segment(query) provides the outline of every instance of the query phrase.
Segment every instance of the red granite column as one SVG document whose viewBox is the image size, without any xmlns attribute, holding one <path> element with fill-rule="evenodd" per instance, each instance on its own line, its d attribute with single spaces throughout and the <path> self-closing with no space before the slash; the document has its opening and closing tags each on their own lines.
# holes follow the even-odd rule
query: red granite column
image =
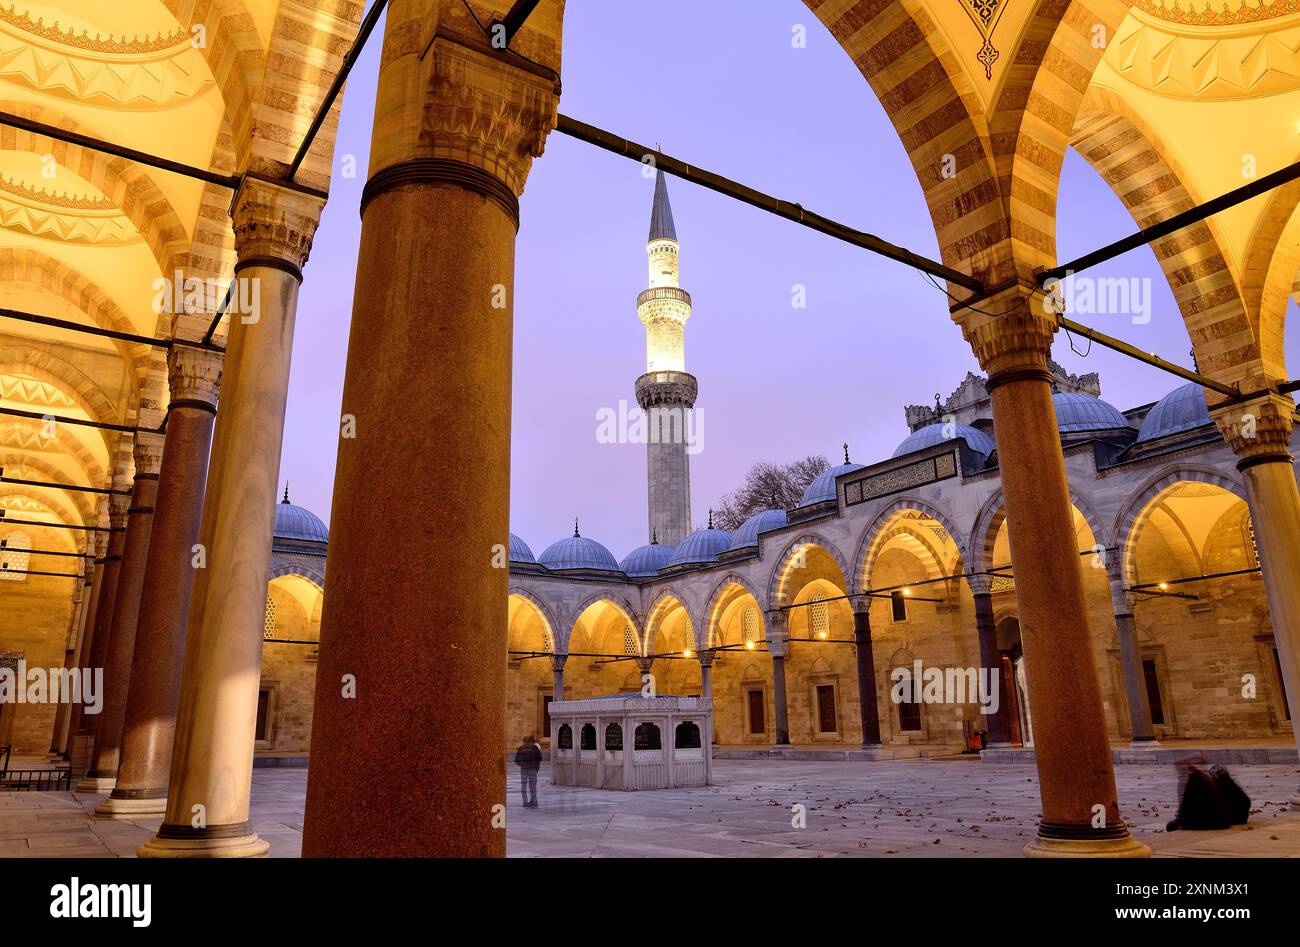
<svg viewBox="0 0 1300 947">
<path fill-rule="evenodd" d="M 986 576 L 972 576 L 967 579 L 973 594 L 976 625 L 980 654 L 981 676 L 991 684 L 990 693 L 996 695 L 996 713 L 982 714 L 983 728 L 988 731 L 988 743 L 993 746 L 1005 746 L 1010 744 L 1010 730 L 1008 718 L 1008 707 L 1003 687 L 1003 680 L 1001 654 L 998 648 L 991 591 L 991 580 Z"/>
<path fill-rule="evenodd" d="M 1039 294 L 1030 295 L 1018 286 L 981 301 L 979 309 L 958 309 L 955 317 L 987 373 L 1012 560 L 1016 565 L 1016 591 L 1034 732 L 1042 816 L 1036 841 L 1026 847 L 1026 855 L 1108 856 L 1149 855 L 1151 850 L 1133 839 L 1120 816 L 1109 743 L 1087 616 L 1087 604 L 1079 565 L 1070 497 L 1052 397 L 1047 361 L 1058 318 Z"/>
<path fill-rule="evenodd" d="M 134 446 L 135 469 L 134 484 L 115 596 L 104 673 L 104 704 L 98 725 L 92 766 L 78 787 L 78 791 L 103 792 L 112 789 L 116 779 L 135 642 L 142 586 L 144 578 L 163 441 L 160 435 L 137 431 Z"/>
<path fill-rule="evenodd" d="M 77 582 L 74 594 L 74 603 L 65 645 L 64 672 L 70 671 L 76 667 L 79 648 L 82 637 L 82 627 L 89 602 L 93 564 L 92 560 L 81 560 L 83 567 L 83 578 Z M 52 757 L 58 757 L 66 744 L 67 726 L 72 706 L 65 698 L 59 700 L 56 709 L 49 752 Z M 88 548 L 93 544 L 87 542 Z"/>
<path fill-rule="evenodd" d="M 854 631 L 862 739 L 862 748 L 873 748 L 881 744 L 876 674 L 871 638 L 870 615 L 871 598 L 864 595 L 854 601 Z"/>
<path fill-rule="evenodd" d="M 103 586 L 104 558 L 107 553 L 108 535 L 103 533 L 95 533 L 92 546 L 89 542 L 86 548 L 94 550 L 95 558 L 92 572 L 88 582 L 89 596 L 81 641 L 78 649 L 76 665 L 79 677 L 84 681 L 86 669 L 90 668 L 90 657 L 101 590 Z M 71 762 L 75 738 L 81 727 L 82 703 L 70 705 L 65 736 L 60 756 Z M 107 524 L 107 501 L 101 507 L 101 523 Z"/>
<path fill-rule="evenodd" d="M 203 503 L 203 492 L 223 359 L 221 352 L 178 343 L 169 357 L 169 406 L 166 435 L 140 609 L 117 781 L 109 798 L 94 811 L 101 817 L 136 819 L 164 815 L 190 599 L 195 572 L 194 560 Z"/>
<path fill-rule="evenodd" d="M 342 411 L 355 419 L 355 437 L 339 441 L 302 848 L 303 856 L 504 856 L 507 571 L 492 567 L 491 550 L 508 536 L 513 278 L 519 192 L 554 120 L 559 75 L 539 63 L 558 63 L 560 4 L 543 4 L 510 46 L 528 61 L 493 51 L 459 4 L 446 5 L 431 43 L 425 25 L 427 3 L 397 2 L 388 10 L 369 177 L 362 199 L 362 230 Z M 357 503 L 360 495 L 383 496 L 383 503 Z"/>
</svg>

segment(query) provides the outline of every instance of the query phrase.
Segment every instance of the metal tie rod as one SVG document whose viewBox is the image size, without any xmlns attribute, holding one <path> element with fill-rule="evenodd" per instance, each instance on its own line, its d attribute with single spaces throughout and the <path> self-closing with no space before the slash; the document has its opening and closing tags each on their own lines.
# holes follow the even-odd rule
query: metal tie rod
<svg viewBox="0 0 1300 947">
<path fill-rule="evenodd" d="M 4 468 L 0 466 L 0 482 L 79 492 L 107 495 L 121 495 L 128 496 L 133 492 L 128 490 L 68 484 L 10 477 L 4 476 Z"/>
<path fill-rule="evenodd" d="M 9 525 L 22 525 L 92 532 L 124 532 L 126 527 L 118 527 L 112 526 L 106 527 L 44 522 L 21 519 L 12 519 L 7 517 L 7 510 L 0 510 L 0 522 Z"/>
<path fill-rule="evenodd" d="M 905 264 L 978 293 L 985 290 L 983 282 L 973 276 L 924 257 L 872 235 L 806 210 L 801 205 L 782 200 L 716 174 L 690 165 L 656 150 L 562 114 L 558 118 L 557 131 L 624 157 L 640 162 L 646 156 L 652 156 L 657 169 L 800 224 L 816 231 Z"/>
<path fill-rule="evenodd" d="M 64 423 L 120 432 L 134 435 L 137 431 L 142 429 L 132 426 L 92 420 L 46 414 L 21 409 L 0 407 L 0 415 L 5 415 L 46 422 Z"/>
</svg>

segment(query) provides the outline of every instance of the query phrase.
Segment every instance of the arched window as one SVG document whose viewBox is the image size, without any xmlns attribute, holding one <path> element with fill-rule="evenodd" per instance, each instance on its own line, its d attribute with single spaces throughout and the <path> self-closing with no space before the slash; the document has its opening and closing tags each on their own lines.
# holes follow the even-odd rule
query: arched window
<svg viewBox="0 0 1300 947">
<path fill-rule="evenodd" d="M 684 623 L 682 638 L 682 652 L 694 651 L 696 647 L 696 638 L 692 623 L 688 615 Z"/>
<path fill-rule="evenodd" d="M 660 729 L 654 723 L 644 722 L 636 727 L 634 747 L 637 750 L 657 750 L 662 749 Z"/>
<path fill-rule="evenodd" d="M 590 724 L 582 725 L 580 733 L 580 750 L 596 750 L 596 731 L 594 726 Z"/>
<path fill-rule="evenodd" d="M 623 737 L 621 725 L 615 723 L 611 723 L 606 727 L 605 736 L 605 750 L 610 751 L 621 751 L 623 748 Z"/>
<path fill-rule="evenodd" d="M 1 581 L 23 582 L 27 580 L 26 570 L 30 569 L 30 552 L 31 546 L 29 537 L 23 532 L 14 531 L 7 534 L 0 542 L 0 577 Z"/>
<path fill-rule="evenodd" d="M 637 638 L 629 623 L 625 624 L 624 633 L 624 655 L 639 655 L 640 652 Z"/>
<path fill-rule="evenodd" d="M 564 724 L 559 727 L 557 738 L 557 748 L 563 750 L 572 750 L 573 746 L 572 739 L 572 730 L 569 724 Z"/>
<path fill-rule="evenodd" d="M 746 609 L 744 613 L 742 625 L 743 635 L 743 644 L 749 645 L 757 642 L 759 637 L 759 621 L 758 610 L 754 605 L 750 605 Z"/>
<path fill-rule="evenodd" d="M 676 727 L 674 745 L 676 749 L 696 749 L 701 747 L 700 727 L 692 721 L 684 721 Z"/>
<path fill-rule="evenodd" d="M 812 637 L 824 639 L 829 637 L 829 608 L 823 593 L 817 592 L 812 595 L 810 609 L 810 631 Z"/>
<path fill-rule="evenodd" d="M 277 607 L 275 602 L 272 597 L 268 594 L 266 601 L 264 617 L 264 639 L 273 639 L 276 626 Z"/>
</svg>

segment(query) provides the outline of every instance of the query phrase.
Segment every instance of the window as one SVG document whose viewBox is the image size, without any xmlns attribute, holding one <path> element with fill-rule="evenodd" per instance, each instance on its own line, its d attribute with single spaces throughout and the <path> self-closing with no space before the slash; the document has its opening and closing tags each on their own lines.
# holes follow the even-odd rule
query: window
<svg viewBox="0 0 1300 947">
<path fill-rule="evenodd" d="M 269 688 L 259 689 L 256 716 L 255 740 L 264 741 L 268 740 L 269 709 L 271 693 Z"/>
<path fill-rule="evenodd" d="M 27 580 L 26 572 L 30 567 L 30 553 L 31 545 L 29 537 L 23 532 L 14 531 L 7 534 L 0 542 L 0 581 L 23 582 Z"/>
<path fill-rule="evenodd" d="M 749 645 L 756 643 L 759 637 L 759 620 L 758 611 L 755 606 L 751 605 L 745 609 L 742 623 L 743 637 L 742 644 Z"/>
<path fill-rule="evenodd" d="M 572 750 L 573 746 L 572 739 L 572 731 L 570 725 L 564 724 L 560 726 L 557 737 L 558 749 L 565 750 Z"/>
<path fill-rule="evenodd" d="M 816 686 L 817 707 L 819 732 L 826 733 L 833 733 L 838 731 L 834 684 L 825 684 Z"/>
<path fill-rule="evenodd" d="M 763 691 L 759 689 L 752 689 L 746 692 L 748 715 L 748 730 L 751 735 L 760 735 L 766 733 L 765 718 L 765 703 Z"/>
<path fill-rule="evenodd" d="M 688 615 L 685 620 L 682 636 L 683 640 L 682 647 L 683 652 L 693 651 L 696 647 L 695 640 L 695 635 L 692 623 Z"/>
<path fill-rule="evenodd" d="M 624 655 L 639 655 L 640 651 L 638 642 L 635 634 L 629 624 L 625 624 L 624 633 Z"/>
<path fill-rule="evenodd" d="M 606 727 L 605 736 L 605 751 L 621 751 L 623 748 L 623 736 L 621 726 L 615 723 L 611 723 Z"/>
<path fill-rule="evenodd" d="M 1142 666 L 1152 725 L 1164 725 L 1166 721 L 1164 716 L 1156 663 L 1155 659 L 1143 659 Z"/>
<path fill-rule="evenodd" d="M 264 617 L 264 639 L 274 639 L 276 624 L 277 606 L 272 597 L 268 595 L 266 601 Z"/>
<path fill-rule="evenodd" d="M 644 722 L 636 727 L 634 739 L 634 749 L 639 750 L 661 750 L 662 746 L 660 730 L 654 723 Z"/>
<path fill-rule="evenodd" d="M 685 721 L 676 726 L 674 748 L 679 749 L 696 749 L 701 747 L 700 729 L 698 725 L 691 721 Z"/>
<path fill-rule="evenodd" d="M 898 704 L 898 725 L 900 731 L 918 731 L 922 729 L 921 721 L 920 682 L 909 675 L 909 679 L 905 683 L 904 695 L 905 700 Z"/>
<path fill-rule="evenodd" d="M 815 593 L 812 597 L 812 603 L 810 607 L 810 619 L 809 626 L 812 637 L 824 639 L 829 637 L 829 609 L 823 594 Z"/>
<path fill-rule="evenodd" d="M 580 749 L 585 751 L 590 750 L 594 751 L 596 748 L 596 733 L 595 728 L 592 724 L 582 725 L 580 736 Z"/>
<path fill-rule="evenodd" d="M 891 594 L 892 618 L 893 622 L 901 622 L 907 620 L 907 599 L 901 591 L 893 591 Z"/>
</svg>

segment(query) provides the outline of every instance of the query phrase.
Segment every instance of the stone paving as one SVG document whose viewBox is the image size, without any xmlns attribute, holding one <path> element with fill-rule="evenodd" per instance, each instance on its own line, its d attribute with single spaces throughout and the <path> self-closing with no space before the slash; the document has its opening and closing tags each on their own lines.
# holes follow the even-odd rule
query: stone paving
<svg viewBox="0 0 1300 947">
<path fill-rule="evenodd" d="M 550 786 L 542 769 L 540 809 L 523 809 L 513 771 L 508 802 L 508 846 L 511 857 L 720 856 L 765 857 L 944 857 L 1017 856 L 1032 837 L 1039 812 L 1035 772 L 1031 766 L 983 764 L 973 761 L 830 762 L 725 760 L 714 763 L 715 786 L 637 793 Z M 1250 825 L 1222 832 L 1164 832 L 1174 814 L 1177 779 L 1173 766 L 1129 766 L 1116 768 L 1120 797 L 1134 834 L 1161 856 L 1300 856 L 1300 814 L 1285 805 L 1300 780 L 1300 769 L 1293 765 L 1237 766 L 1231 771 L 1255 801 Z M 158 821 L 124 822 L 93 819 L 89 813 L 104 795 L 59 793 L 0 793 L 0 857 L 30 856 L 98 857 L 129 856 L 153 833 Z M 256 832 L 271 843 L 271 857 L 298 857 L 307 772 L 301 769 L 256 769 L 253 776 L 252 819 Z M 793 827 L 795 804 L 806 806 L 806 828 Z"/>
</svg>

